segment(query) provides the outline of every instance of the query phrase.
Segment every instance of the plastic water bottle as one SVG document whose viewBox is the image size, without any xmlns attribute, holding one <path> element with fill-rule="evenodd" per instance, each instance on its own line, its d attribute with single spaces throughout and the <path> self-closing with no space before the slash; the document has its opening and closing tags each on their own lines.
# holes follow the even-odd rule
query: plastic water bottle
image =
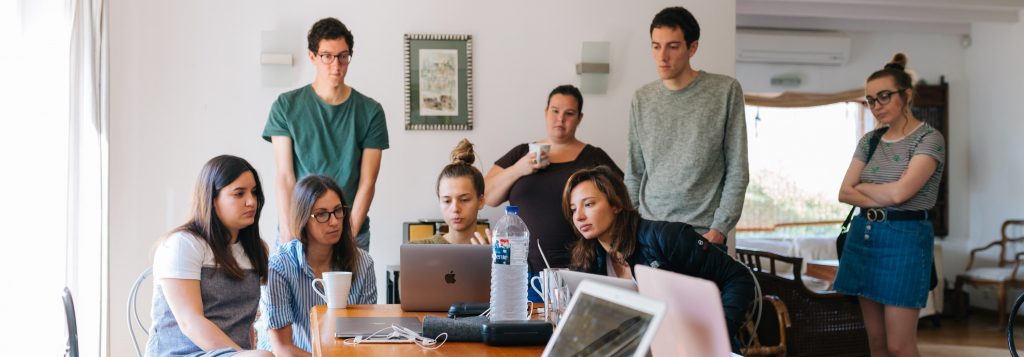
<svg viewBox="0 0 1024 357">
<path fill-rule="evenodd" d="M 529 231 L 525 223 L 518 215 L 518 207 L 509 205 L 506 209 L 506 214 L 499 219 L 493 231 L 492 264 L 490 299 L 490 321 L 509 320 L 528 320 L 528 313 L 527 281 L 528 275 L 527 261 L 529 241 Z"/>
</svg>

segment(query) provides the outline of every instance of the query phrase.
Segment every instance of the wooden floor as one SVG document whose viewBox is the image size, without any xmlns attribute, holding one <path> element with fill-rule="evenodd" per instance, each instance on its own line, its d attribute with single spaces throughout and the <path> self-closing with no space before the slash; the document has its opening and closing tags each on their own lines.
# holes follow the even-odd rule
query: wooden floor
<svg viewBox="0 0 1024 357">
<path fill-rule="evenodd" d="M 919 322 L 918 339 L 919 343 L 944 344 L 1001 348 L 1008 351 L 1007 332 L 1006 327 L 1000 327 L 996 320 L 996 313 L 979 309 L 971 312 L 968 318 L 961 321 L 945 318 L 940 320 L 940 327 L 936 328 L 927 317 Z M 1024 318 L 1018 318 L 1015 322 L 1014 332 L 1016 345 L 1018 350 L 1024 348 Z"/>
</svg>

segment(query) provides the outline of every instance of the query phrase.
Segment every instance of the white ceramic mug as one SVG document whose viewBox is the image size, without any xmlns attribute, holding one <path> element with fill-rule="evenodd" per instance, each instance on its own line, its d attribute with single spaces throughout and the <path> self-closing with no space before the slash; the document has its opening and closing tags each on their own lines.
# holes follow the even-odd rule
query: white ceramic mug
<svg viewBox="0 0 1024 357">
<path fill-rule="evenodd" d="M 535 163 L 542 165 L 548 164 L 549 162 L 547 156 L 550 150 L 550 144 L 534 143 L 529 143 L 529 152 L 534 153 L 535 157 Z M 544 157 L 542 159 L 542 153 Z"/>
<path fill-rule="evenodd" d="M 352 272 L 334 271 L 336 272 L 323 272 L 323 278 L 315 278 L 311 283 L 314 292 L 326 301 L 328 308 L 335 309 L 343 309 L 347 307 L 347 303 L 352 281 Z M 318 281 L 323 287 L 323 291 L 317 288 Z"/>
</svg>

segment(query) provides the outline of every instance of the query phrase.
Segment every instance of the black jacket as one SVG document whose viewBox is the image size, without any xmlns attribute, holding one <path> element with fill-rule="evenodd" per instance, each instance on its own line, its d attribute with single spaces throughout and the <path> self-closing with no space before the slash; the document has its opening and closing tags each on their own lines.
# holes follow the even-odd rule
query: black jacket
<svg viewBox="0 0 1024 357">
<path fill-rule="evenodd" d="M 637 245 L 633 254 L 626 259 L 632 270 L 635 265 L 639 264 L 713 281 L 721 292 L 722 304 L 729 334 L 735 343 L 738 330 L 744 321 L 746 311 L 754 296 L 754 280 L 747 267 L 730 257 L 718 247 L 714 246 L 688 224 L 675 222 L 652 221 L 640 219 L 636 235 Z M 590 273 L 607 275 L 606 253 L 603 247 L 597 244 L 596 263 Z"/>
</svg>

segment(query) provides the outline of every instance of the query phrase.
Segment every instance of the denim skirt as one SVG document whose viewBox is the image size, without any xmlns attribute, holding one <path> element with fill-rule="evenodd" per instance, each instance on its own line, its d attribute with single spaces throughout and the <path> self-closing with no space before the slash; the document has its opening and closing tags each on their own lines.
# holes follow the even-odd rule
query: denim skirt
<svg viewBox="0 0 1024 357">
<path fill-rule="evenodd" d="M 933 262 L 933 251 L 934 237 L 932 223 L 926 220 L 869 222 L 862 216 L 856 215 L 848 233 L 834 286 L 835 290 L 843 294 L 860 296 L 882 304 L 910 308 L 922 308 L 926 305 L 930 284 L 930 275 Z"/>
</svg>

